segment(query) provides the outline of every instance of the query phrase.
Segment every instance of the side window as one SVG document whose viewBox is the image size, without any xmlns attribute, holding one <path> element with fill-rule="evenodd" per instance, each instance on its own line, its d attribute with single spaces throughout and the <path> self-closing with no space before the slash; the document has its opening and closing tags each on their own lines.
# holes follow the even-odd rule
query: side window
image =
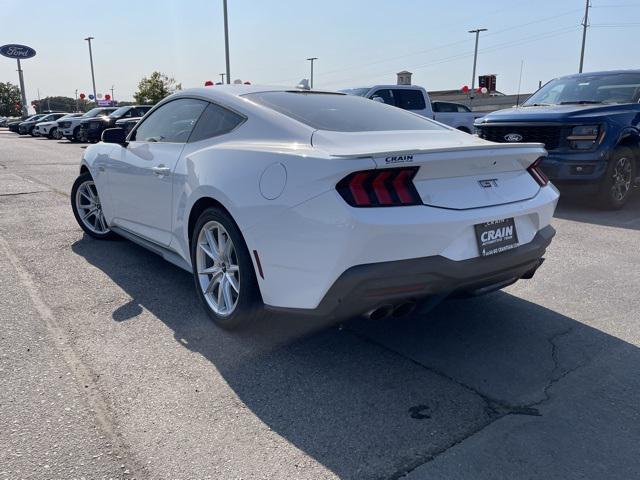
<svg viewBox="0 0 640 480">
<path fill-rule="evenodd" d="M 398 90 L 393 90 L 393 94 L 396 101 L 396 106 L 403 109 L 408 110 L 422 110 L 426 108 L 426 106 L 423 93 L 419 90 L 403 89 L 396 89 Z"/>
<path fill-rule="evenodd" d="M 152 107 L 137 107 L 132 110 L 132 114 L 129 116 L 134 117 L 141 117 L 145 115 L 151 108 Z"/>
<path fill-rule="evenodd" d="M 463 105 L 457 105 L 458 112 L 463 113 L 468 113 L 472 111 L 467 107 Z"/>
<path fill-rule="evenodd" d="M 456 105 L 451 103 L 445 102 L 438 102 L 439 107 L 438 108 L 438 112 L 443 113 L 448 113 L 457 112 L 458 110 Z"/>
<path fill-rule="evenodd" d="M 229 132 L 235 128 L 244 121 L 243 117 L 233 112 L 214 104 L 209 104 L 197 123 L 189 139 L 189 143 L 195 142 L 209 138 L 215 137 Z"/>
<path fill-rule="evenodd" d="M 186 143 L 198 119 L 206 107 L 208 102 L 200 100 L 186 99 L 177 99 L 165 104 L 159 108 L 151 115 L 143 121 L 135 131 L 133 137 L 133 141 L 152 142 Z"/>
<path fill-rule="evenodd" d="M 433 112 L 438 113 L 440 112 L 440 102 L 432 102 L 432 108 Z"/>
<path fill-rule="evenodd" d="M 389 89 L 380 89 L 382 90 L 377 90 L 370 98 L 379 97 L 383 99 L 385 104 L 389 105 L 396 106 L 396 101 L 395 101 L 393 92 Z"/>
</svg>

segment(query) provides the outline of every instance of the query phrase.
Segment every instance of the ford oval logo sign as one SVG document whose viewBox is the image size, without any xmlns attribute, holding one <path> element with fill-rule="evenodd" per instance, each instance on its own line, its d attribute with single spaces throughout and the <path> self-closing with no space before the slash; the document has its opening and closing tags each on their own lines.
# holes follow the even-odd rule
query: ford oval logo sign
<svg viewBox="0 0 640 480">
<path fill-rule="evenodd" d="M 511 133 L 504 136 L 504 140 L 507 142 L 520 142 L 523 140 L 523 136 L 521 134 L 515 133 Z"/>
<path fill-rule="evenodd" d="M 15 44 L 8 44 L 0 47 L 0 54 L 4 56 L 9 58 L 20 59 L 26 59 L 34 57 L 36 55 L 36 51 L 32 48 L 27 46 Z"/>
</svg>

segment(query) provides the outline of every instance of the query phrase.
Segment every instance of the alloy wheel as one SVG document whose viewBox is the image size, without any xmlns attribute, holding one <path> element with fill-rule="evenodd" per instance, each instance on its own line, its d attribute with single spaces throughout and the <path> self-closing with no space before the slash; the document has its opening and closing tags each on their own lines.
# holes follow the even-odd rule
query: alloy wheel
<svg viewBox="0 0 640 480">
<path fill-rule="evenodd" d="M 80 185 L 77 190 L 75 199 L 78 216 L 87 229 L 97 234 L 105 234 L 109 232 L 109 228 L 106 223 L 97 189 L 93 180 L 88 180 Z"/>
<path fill-rule="evenodd" d="M 614 168 L 612 176 L 613 180 L 611 191 L 613 198 L 618 201 L 622 201 L 626 196 L 631 188 L 632 178 L 632 163 L 628 158 L 623 157 L 618 159 Z"/>
<path fill-rule="evenodd" d="M 197 240 L 196 263 L 199 286 L 208 305 L 215 314 L 226 317 L 232 314 L 237 307 L 240 290 L 240 271 L 236 248 L 229 234 L 221 223 L 214 221 L 209 221 L 201 229 Z"/>
</svg>

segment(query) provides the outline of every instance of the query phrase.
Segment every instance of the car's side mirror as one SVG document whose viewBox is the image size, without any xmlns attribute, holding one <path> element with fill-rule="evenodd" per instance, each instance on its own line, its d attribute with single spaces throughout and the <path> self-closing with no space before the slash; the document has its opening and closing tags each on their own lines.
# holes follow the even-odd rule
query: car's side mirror
<svg viewBox="0 0 640 480">
<path fill-rule="evenodd" d="M 125 146 L 127 142 L 126 141 L 127 134 L 125 129 L 117 127 L 119 128 L 113 128 L 105 129 L 102 134 L 102 141 L 105 143 L 110 143 L 119 144 Z"/>
<path fill-rule="evenodd" d="M 378 96 L 374 96 L 373 98 L 372 96 L 372 100 L 379 103 L 385 103 L 385 101 L 382 97 Z"/>
</svg>

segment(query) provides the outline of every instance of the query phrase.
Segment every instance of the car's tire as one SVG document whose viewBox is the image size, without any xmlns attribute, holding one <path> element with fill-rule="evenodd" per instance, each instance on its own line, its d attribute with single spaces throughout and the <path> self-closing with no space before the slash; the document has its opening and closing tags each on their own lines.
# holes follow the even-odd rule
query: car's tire
<svg viewBox="0 0 640 480">
<path fill-rule="evenodd" d="M 264 316 L 264 308 L 251 258 L 242 234 L 230 215 L 221 208 L 212 207 L 205 210 L 199 217 L 193 230 L 191 241 L 191 255 L 196 291 L 208 315 L 221 328 L 231 330 L 256 322 Z M 221 245 L 223 251 L 219 252 Z"/>
<path fill-rule="evenodd" d="M 107 224 L 103 214 L 97 188 L 90 173 L 87 172 L 80 175 L 75 181 L 72 187 L 71 194 L 71 205 L 76 220 L 85 233 L 94 238 L 103 240 L 117 238 L 116 234 L 112 232 Z"/>
<path fill-rule="evenodd" d="M 604 209 L 614 210 L 622 208 L 626 203 L 632 194 L 636 176 L 637 166 L 633 151 L 627 147 L 617 147 L 613 153 L 596 199 L 597 206 Z"/>
<path fill-rule="evenodd" d="M 80 137 L 80 127 L 78 126 L 74 128 L 73 132 L 72 141 L 75 142 L 79 142 L 80 140 L 79 135 Z"/>
<path fill-rule="evenodd" d="M 54 139 L 56 134 L 57 134 L 57 129 L 58 128 L 54 127 L 53 128 L 52 127 L 47 135 L 47 138 L 50 139 Z"/>
</svg>

